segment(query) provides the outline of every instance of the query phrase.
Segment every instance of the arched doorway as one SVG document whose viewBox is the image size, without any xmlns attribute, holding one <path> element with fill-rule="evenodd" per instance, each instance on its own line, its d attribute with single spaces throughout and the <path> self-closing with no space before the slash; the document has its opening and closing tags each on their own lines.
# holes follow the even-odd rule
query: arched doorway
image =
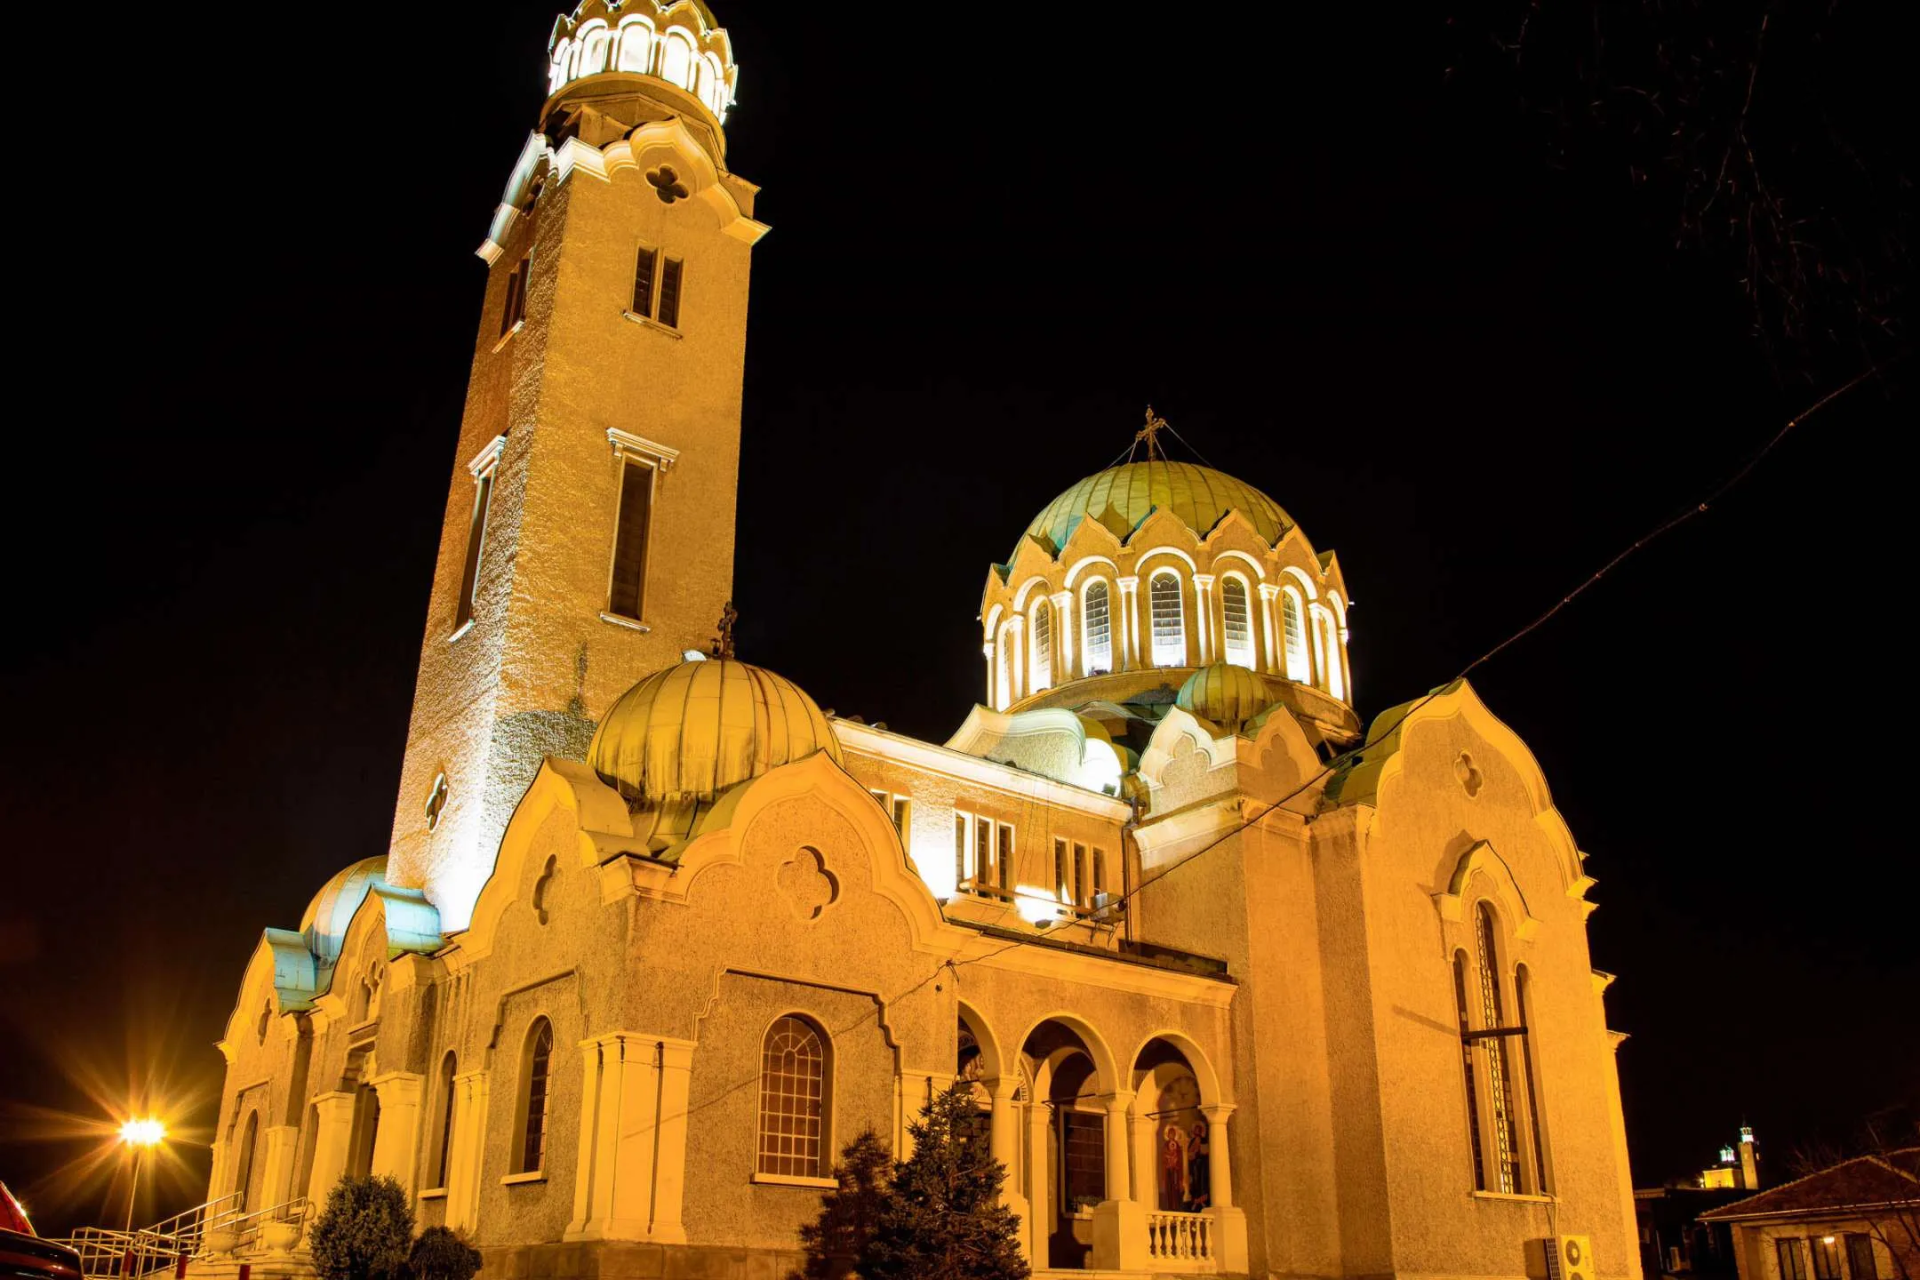
<svg viewBox="0 0 1920 1280">
<path fill-rule="evenodd" d="M 1064 1018 L 1052 1018 L 1038 1024 L 1023 1041 L 1021 1055 L 1029 1081 L 1027 1189 L 1031 1222 L 1034 1265 L 1055 1268 L 1089 1267 L 1094 1238 L 1094 1208 L 1108 1199 L 1125 1197 L 1128 1190 L 1108 1185 L 1118 1154 L 1124 1171 L 1124 1154 L 1110 1150 L 1109 1097 L 1113 1090 L 1110 1054 L 1089 1030 Z"/>
<path fill-rule="evenodd" d="M 1201 1109 L 1203 1100 L 1200 1081 L 1185 1053 L 1165 1039 L 1154 1039 L 1145 1046 L 1135 1064 L 1135 1098 L 1150 1135 L 1152 1186 L 1136 1189 L 1148 1208 L 1165 1212 L 1200 1213 L 1212 1206 L 1212 1129 Z"/>
</svg>

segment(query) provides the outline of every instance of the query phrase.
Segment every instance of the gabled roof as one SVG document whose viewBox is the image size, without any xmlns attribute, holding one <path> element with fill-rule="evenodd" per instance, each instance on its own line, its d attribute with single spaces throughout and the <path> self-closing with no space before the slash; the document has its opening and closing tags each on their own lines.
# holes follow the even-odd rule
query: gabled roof
<svg viewBox="0 0 1920 1280">
<path fill-rule="evenodd" d="M 1912 1147 L 1880 1156 L 1860 1156 L 1702 1215 L 1701 1221 L 1727 1221 L 1781 1216 L 1802 1216 L 1899 1205 L 1920 1205 L 1920 1147 Z"/>
</svg>

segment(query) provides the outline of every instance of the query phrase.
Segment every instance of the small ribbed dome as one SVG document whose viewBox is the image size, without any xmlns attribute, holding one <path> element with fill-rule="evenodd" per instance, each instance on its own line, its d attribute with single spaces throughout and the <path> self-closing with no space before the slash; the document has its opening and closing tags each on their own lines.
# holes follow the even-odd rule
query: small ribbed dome
<svg viewBox="0 0 1920 1280">
<path fill-rule="evenodd" d="M 383 884 L 387 863 L 384 855 L 359 860 L 332 876 L 315 895 L 302 916 L 300 930 L 307 935 L 309 949 L 325 964 L 331 964 L 339 955 L 346 931 L 355 913 L 376 884 Z"/>
<path fill-rule="evenodd" d="M 1183 521 L 1197 537 L 1205 537 L 1231 511 L 1239 511 L 1270 545 L 1278 542 L 1294 524 L 1284 510 L 1258 489 L 1212 468 L 1156 458 L 1145 462 L 1129 462 L 1089 476 L 1054 499 L 1028 526 L 1027 534 L 1043 540 L 1056 555 L 1082 520 L 1091 517 L 1124 541 L 1154 510 L 1167 510 Z"/>
<path fill-rule="evenodd" d="M 1176 706 L 1224 727 L 1235 727 L 1260 713 L 1278 700 L 1263 678 L 1248 668 L 1232 664 L 1219 663 L 1198 669 L 1185 682 L 1176 695 Z"/>
<path fill-rule="evenodd" d="M 588 749 L 587 764 L 631 802 L 660 803 L 680 799 L 711 800 L 732 787 L 823 749 L 839 763 L 839 745 L 825 716 L 802 689 L 774 673 L 731 659 L 691 658 L 646 678 L 619 697 L 601 722 Z"/>
</svg>

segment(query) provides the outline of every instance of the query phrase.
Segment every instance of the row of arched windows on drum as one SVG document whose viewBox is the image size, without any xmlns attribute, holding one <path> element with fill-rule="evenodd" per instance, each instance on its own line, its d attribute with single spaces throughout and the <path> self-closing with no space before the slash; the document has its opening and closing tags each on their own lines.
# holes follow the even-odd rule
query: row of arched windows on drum
<svg viewBox="0 0 1920 1280">
<path fill-rule="evenodd" d="M 1350 695 L 1344 643 L 1345 607 L 1336 595 L 1313 599 L 1311 589 L 1290 581 L 1276 588 L 1256 589 L 1239 573 L 1185 577 L 1169 566 L 1148 574 L 1144 611 L 1109 579 L 1093 575 L 1077 590 L 1050 595 L 1035 589 L 1015 617 L 1001 622 L 993 639 L 994 705 L 1000 707 L 1073 679 L 1124 669 L 1200 666 L 1222 661 L 1314 686 L 1343 701 Z"/>
<path fill-rule="evenodd" d="M 650 20 L 637 15 L 624 18 L 616 30 L 597 18 L 583 24 L 573 38 L 560 40 L 554 47 L 550 65 L 550 94 L 576 79 L 612 70 L 654 76 L 695 94 L 717 117 L 723 117 L 734 96 L 725 67 L 716 52 L 700 52 L 691 33 L 672 25 L 657 34 Z"/>
</svg>

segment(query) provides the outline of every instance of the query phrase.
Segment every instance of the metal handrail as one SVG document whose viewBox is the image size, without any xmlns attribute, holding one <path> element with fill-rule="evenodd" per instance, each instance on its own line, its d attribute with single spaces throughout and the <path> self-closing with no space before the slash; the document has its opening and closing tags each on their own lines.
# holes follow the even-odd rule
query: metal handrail
<svg viewBox="0 0 1920 1280">
<path fill-rule="evenodd" d="M 88 1277 L 143 1277 L 173 1267 L 181 1255 L 197 1253 L 209 1223 L 217 1221 L 222 1207 L 239 1198 L 237 1192 L 215 1198 L 150 1226 L 131 1231 L 96 1227 L 82 1227 L 62 1241 L 80 1254 L 83 1274 Z"/>
</svg>

